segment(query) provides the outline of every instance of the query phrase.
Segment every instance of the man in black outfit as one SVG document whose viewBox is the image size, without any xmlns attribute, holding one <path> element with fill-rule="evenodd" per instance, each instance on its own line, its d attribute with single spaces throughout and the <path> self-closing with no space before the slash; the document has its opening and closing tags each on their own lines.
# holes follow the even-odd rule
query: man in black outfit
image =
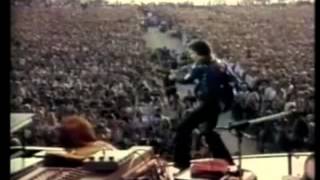
<svg viewBox="0 0 320 180">
<path fill-rule="evenodd" d="M 165 89 L 165 94 L 168 99 L 172 99 L 170 98 L 173 97 L 177 96 L 177 90 L 175 84 L 175 82 L 174 81 L 169 79 L 169 73 L 163 78 L 163 82 Z"/>
<path fill-rule="evenodd" d="M 191 147 L 191 135 L 193 130 L 201 123 L 206 123 L 206 129 L 204 133 L 208 145 L 213 157 L 226 160 L 230 165 L 234 165 L 233 159 L 221 139 L 219 134 L 212 130 L 217 124 L 219 114 L 222 110 L 220 104 L 222 101 L 222 97 L 226 94 L 224 87 L 228 86 L 228 76 L 224 71 L 221 65 L 211 59 L 211 50 L 207 43 L 203 41 L 194 41 L 189 46 L 189 53 L 194 62 L 191 72 L 186 75 L 183 79 L 176 79 L 175 74 L 171 74 L 170 79 L 174 79 L 179 83 L 187 84 L 196 82 L 195 93 L 201 104 L 191 112 L 182 122 L 177 129 L 177 133 L 175 139 L 175 146 L 174 158 L 175 166 L 181 170 L 189 167 L 191 157 L 190 153 Z"/>
</svg>

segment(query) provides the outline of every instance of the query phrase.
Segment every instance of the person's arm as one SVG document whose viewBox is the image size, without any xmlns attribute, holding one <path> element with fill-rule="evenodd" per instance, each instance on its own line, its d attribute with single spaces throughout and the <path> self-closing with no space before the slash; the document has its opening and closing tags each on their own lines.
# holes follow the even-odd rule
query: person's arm
<svg viewBox="0 0 320 180">
<path fill-rule="evenodd" d="M 200 68 L 195 65 L 194 64 L 190 72 L 183 77 L 185 78 L 179 79 L 175 78 L 176 82 L 180 83 L 181 84 L 189 84 L 193 83 L 195 79 L 197 79 L 200 75 Z"/>
</svg>

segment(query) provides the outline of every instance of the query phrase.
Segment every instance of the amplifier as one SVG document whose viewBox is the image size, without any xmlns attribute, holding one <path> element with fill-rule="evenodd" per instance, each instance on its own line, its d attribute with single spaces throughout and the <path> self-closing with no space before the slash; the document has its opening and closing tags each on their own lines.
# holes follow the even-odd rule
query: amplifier
<svg viewBox="0 0 320 180">
<path fill-rule="evenodd" d="M 73 168 L 56 168 L 40 167 L 19 179 L 20 180 L 62 180 L 66 179 L 75 180 L 79 180 L 83 177 L 89 174 L 90 173 L 81 169 Z"/>
<path fill-rule="evenodd" d="M 115 180 L 119 179 L 128 171 L 147 162 L 152 158 L 153 154 L 152 147 L 148 146 L 134 146 L 127 150 L 110 150 L 100 151 L 94 154 L 83 160 L 82 166 L 78 167 L 45 167 L 40 165 L 30 171 L 26 172 L 20 177 L 13 180 L 60 180 L 64 179 L 73 180 L 93 180 Z"/>
</svg>

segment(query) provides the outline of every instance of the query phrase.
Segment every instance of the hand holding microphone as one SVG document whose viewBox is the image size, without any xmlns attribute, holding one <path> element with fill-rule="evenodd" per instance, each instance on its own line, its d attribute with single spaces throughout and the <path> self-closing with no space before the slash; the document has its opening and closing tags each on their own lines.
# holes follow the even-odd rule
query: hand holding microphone
<svg viewBox="0 0 320 180">
<path fill-rule="evenodd" d="M 284 107 L 284 111 L 293 111 L 294 112 L 295 111 L 297 107 L 296 102 L 287 102 Z"/>
<path fill-rule="evenodd" d="M 174 70 L 170 70 L 170 72 L 169 79 L 172 80 L 176 80 L 177 76 L 176 73 L 178 72 Z"/>
</svg>

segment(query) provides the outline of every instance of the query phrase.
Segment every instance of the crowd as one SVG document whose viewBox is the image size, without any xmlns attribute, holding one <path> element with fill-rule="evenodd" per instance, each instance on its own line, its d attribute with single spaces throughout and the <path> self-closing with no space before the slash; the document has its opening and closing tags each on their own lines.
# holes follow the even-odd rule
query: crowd
<svg viewBox="0 0 320 180">
<path fill-rule="evenodd" d="M 176 90 L 163 74 L 154 69 L 157 65 L 167 68 L 176 69 L 179 65 L 174 52 L 159 52 L 166 58 L 154 56 L 147 50 L 142 36 L 146 28 L 140 23 L 144 15 L 137 7 L 131 6 L 81 8 L 81 6 L 51 7 L 13 6 L 12 10 L 11 65 L 11 112 L 30 112 L 35 113 L 33 124 L 24 132 L 26 143 L 31 145 L 48 146 L 57 145 L 57 131 L 61 118 L 66 115 L 75 114 L 83 115 L 94 124 L 100 138 L 107 140 L 119 148 L 127 148 L 133 145 L 144 144 L 152 145 L 165 154 L 170 154 L 173 148 L 172 139 L 177 121 L 163 117 L 164 109 L 173 109 L 179 112 L 178 119 L 197 103 L 191 92 L 181 100 L 176 94 Z M 292 144 L 291 149 L 309 149 L 313 141 L 314 123 L 313 114 L 314 110 L 313 99 L 314 92 L 313 35 L 313 6 L 298 6 L 278 7 L 219 7 L 219 9 L 191 8 L 170 8 L 166 11 L 158 12 L 162 18 L 169 16 L 170 27 L 176 29 L 192 38 L 202 38 L 207 39 L 218 57 L 232 63 L 231 69 L 244 81 L 240 86 L 233 112 L 236 120 L 258 117 L 282 111 L 286 102 L 295 101 L 299 110 L 307 113 L 304 117 L 290 117 L 294 120 L 269 123 L 248 129 L 257 136 L 261 150 L 282 151 L 287 149 L 283 145 Z M 204 144 L 200 138 L 193 146 L 198 148 Z M 158 58 L 166 60 L 161 62 L 149 61 Z M 162 84 L 169 87 L 162 92 Z M 13 142 L 18 145 L 17 138 L 13 138 Z M 197 136 L 199 137 L 200 132 L 194 132 Z M 273 147 L 266 147 L 269 143 Z M 13 133 L 12 137 L 18 137 Z"/>
<path fill-rule="evenodd" d="M 225 60 L 230 65 L 230 69 L 240 80 L 233 113 L 236 120 L 249 119 L 272 114 L 283 111 L 286 103 L 295 101 L 298 112 L 304 112 L 305 116 L 290 117 L 285 121 L 266 123 L 249 128 L 248 132 L 257 137 L 260 150 L 278 151 L 291 150 L 306 150 L 312 147 L 314 140 L 314 77 L 314 10 L 312 5 L 292 5 L 279 6 L 241 6 L 233 7 L 225 6 L 201 8 L 179 7 L 173 11 L 160 6 L 157 13 L 175 23 L 175 28 L 184 33 L 187 40 L 196 38 L 208 40 L 217 58 Z"/>
<path fill-rule="evenodd" d="M 25 132 L 26 143 L 30 145 L 47 146 L 57 145 L 57 128 L 62 117 L 67 115 L 74 114 L 82 115 L 96 125 L 96 129 L 99 135 L 119 148 L 127 148 L 135 144 L 141 143 L 156 144 L 155 139 L 170 139 L 167 133 L 170 129 L 167 121 L 161 121 L 161 107 L 162 100 L 161 89 L 153 70 L 152 64 L 148 62 L 149 55 L 142 37 L 143 31 L 139 24 L 143 15 L 136 7 L 93 7 L 85 9 L 74 7 L 45 7 L 13 6 L 11 57 L 11 112 L 28 112 L 35 113 L 33 124 Z M 146 112 L 143 107 L 152 107 L 150 112 Z"/>
</svg>

